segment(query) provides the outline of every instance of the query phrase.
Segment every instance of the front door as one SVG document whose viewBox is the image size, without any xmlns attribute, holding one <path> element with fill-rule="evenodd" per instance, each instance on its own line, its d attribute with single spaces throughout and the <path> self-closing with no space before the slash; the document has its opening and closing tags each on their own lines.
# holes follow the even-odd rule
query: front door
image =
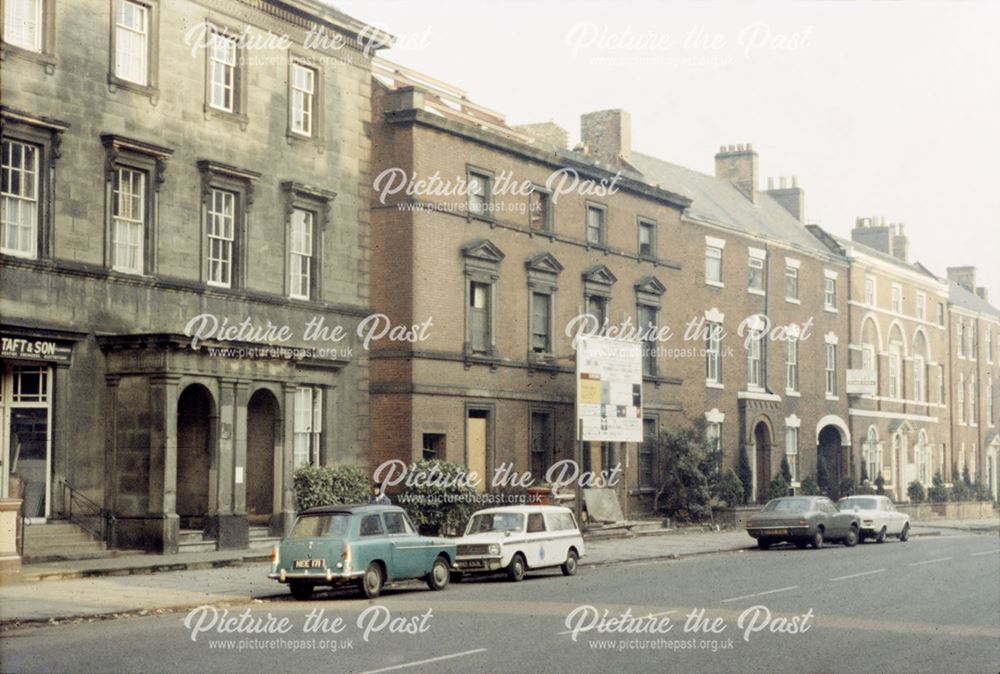
<svg viewBox="0 0 1000 674">
<path fill-rule="evenodd" d="M 3 470 L 0 482 L 0 495 L 6 497 L 19 494 L 23 501 L 24 517 L 40 522 L 50 516 L 51 464 L 51 369 L 47 366 L 0 363 L 0 451 L 0 460 Z"/>
<path fill-rule="evenodd" d="M 246 504 L 248 519 L 252 524 L 266 524 L 270 522 L 274 502 L 275 448 L 279 420 L 278 405 L 276 399 L 270 391 L 263 389 L 254 393 L 248 404 L 247 417 L 246 492 Z"/>
<path fill-rule="evenodd" d="M 488 441 L 487 432 L 487 413 L 476 410 L 469 410 L 467 420 L 466 438 L 467 446 L 467 467 L 471 472 L 475 472 L 479 479 L 476 491 L 485 491 L 490 478 L 487 473 L 487 445 Z"/>
</svg>

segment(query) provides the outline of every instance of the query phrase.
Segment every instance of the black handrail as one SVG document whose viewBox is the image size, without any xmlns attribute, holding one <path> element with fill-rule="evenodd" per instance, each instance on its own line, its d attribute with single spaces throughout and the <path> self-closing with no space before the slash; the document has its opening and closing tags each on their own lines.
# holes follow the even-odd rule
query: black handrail
<svg viewBox="0 0 1000 674">
<path fill-rule="evenodd" d="M 63 489 L 63 509 L 61 513 L 64 517 L 89 533 L 97 539 L 104 543 L 108 542 L 115 519 L 114 515 L 73 487 L 64 478 L 60 482 Z"/>
</svg>

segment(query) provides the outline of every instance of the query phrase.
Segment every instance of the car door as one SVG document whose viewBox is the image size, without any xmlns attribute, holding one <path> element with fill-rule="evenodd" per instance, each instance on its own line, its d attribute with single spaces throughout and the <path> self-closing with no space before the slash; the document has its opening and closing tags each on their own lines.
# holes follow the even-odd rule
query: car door
<svg viewBox="0 0 1000 674">
<path fill-rule="evenodd" d="M 896 535 L 900 533 L 903 525 L 904 517 L 895 507 L 892 503 L 887 500 L 881 504 L 884 510 L 883 514 L 886 522 L 887 535 Z"/>
<path fill-rule="evenodd" d="M 545 514 L 545 523 L 551 540 L 546 544 L 547 555 L 549 564 L 563 563 L 566 559 L 571 541 L 569 535 L 563 513 L 557 512 Z"/>
<path fill-rule="evenodd" d="M 551 541 L 546 540 L 549 535 L 546 526 L 544 515 L 540 513 L 529 513 L 527 519 L 524 549 L 527 562 L 530 567 L 538 567 L 552 564 L 553 553 L 551 549 Z"/>
<path fill-rule="evenodd" d="M 388 511 L 382 513 L 386 535 L 391 550 L 393 577 L 400 578 L 416 578 L 424 575 L 430 570 L 430 563 L 427 558 L 430 553 L 430 549 L 424 546 L 424 540 L 413 531 L 402 511 Z"/>
<path fill-rule="evenodd" d="M 829 499 L 821 499 L 818 504 L 820 509 L 826 516 L 826 529 L 828 538 L 835 538 L 845 536 L 850 523 L 853 517 L 851 514 L 841 512 Z"/>
<path fill-rule="evenodd" d="M 386 539 L 381 515 L 377 513 L 368 513 L 360 516 L 358 542 L 351 547 L 355 553 L 351 561 L 351 568 L 355 571 L 363 571 L 373 560 L 382 560 L 386 566 L 387 575 L 391 578 L 395 576 L 392 566 L 391 552 Z"/>
</svg>

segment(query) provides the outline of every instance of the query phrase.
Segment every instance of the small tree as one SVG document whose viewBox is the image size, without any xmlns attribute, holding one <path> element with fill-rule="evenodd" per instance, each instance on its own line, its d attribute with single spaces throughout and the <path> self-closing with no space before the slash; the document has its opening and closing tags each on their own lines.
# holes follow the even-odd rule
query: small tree
<svg viewBox="0 0 1000 674">
<path fill-rule="evenodd" d="M 697 521 L 711 516 L 712 477 L 718 470 L 720 453 L 706 442 L 703 422 L 678 428 L 672 428 L 662 432 L 655 441 L 654 452 L 662 458 L 661 485 L 654 500 L 656 507 L 672 518 L 682 521 Z"/>
<path fill-rule="evenodd" d="M 800 492 L 804 495 L 820 495 L 821 491 L 817 481 L 811 474 L 802 480 L 800 484 Z"/>
<path fill-rule="evenodd" d="M 784 479 L 787 485 L 791 485 L 792 480 L 790 466 L 786 456 L 782 456 L 780 468 L 780 474 Z"/>
<path fill-rule="evenodd" d="M 831 491 L 831 486 L 830 477 L 824 457 L 819 457 L 817 464 L 817 481 L 819 489 L 822 494 L 830 495 Z"/>
<path fill-rule="evenodd" d="M 966 486 L 971 486 L 972 484 L 969 467 L 967 463 L 963 466 L 962 475 L 962 479 Z"/>
<path fill-rule="evenodd" d="M 768 497 L 771 499 L 780 498 L 788 495 L 789 489 L 789 483 L 785 480 L 784 475 L 780 474 L 771 479 L 769 484 Z"/>
<path fill-rule="evenodd" d="M 917 479 L 908 484 L 907 492 L 910 502 L 915 503 L 922 503 L 925 499 L 925 491 L 923 486 Z"/>
<path fill-rule="evenodd" d="M 743 488 L 743 503 L 748 503 L 752 501 L 753 475 L 747 448 L 743 446 L 740 451 L 738 469 L 739 473 L 738 476 L 741 481 Z"/>
<path fill-rule="evenodd" d="M 929 501 L 933 503 L 940 503 L 948 501 L 949 497 L 949 493 L 947 487 L 945 487 L 941 474 L 938 472 L 934 474 L 932 481 L 932 486 L 928 489 L 927 496 Z"/>
<path fill-rule="evenodd" d="M 852 475 L 841 479 L 838 485 L 838 494 L 835 496 L 838 498 L 842 496 L 848 496 L 856 492 L 857 485 Z"/>
<path fill-rule="evenodd" d="M 722 474 L 715 495 L 718 500 L 727 507 L 734 507 L 745 503 L 744 496 L 744 486 L 738 475 L 731 469 L 726 469 Z"/>
</svg>

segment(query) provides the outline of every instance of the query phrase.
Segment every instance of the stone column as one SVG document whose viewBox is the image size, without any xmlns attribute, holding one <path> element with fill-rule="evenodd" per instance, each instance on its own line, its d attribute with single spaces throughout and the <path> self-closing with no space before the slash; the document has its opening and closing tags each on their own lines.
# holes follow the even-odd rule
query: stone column
<svg viewBox="0 0 1000 674">
<path fill-rule="evenodd" d="M 166 374 L 150 377 L 150 439 L 148 513 L 144 536 L 147 549 L 168 553 L 177 553 L 180 523 L 176 510 L 177 451 L 177 420 L 180 376 Z"/>
<path fill-rule="evenodd" d="M 234 512 L 237 442 L 236 438 L 240 424 L 238 393 L 237 388 L 240 384 L 234 379 L 227 378 L 220 381 L 219 394 L 215 472 L 215 492 L 210 503 L 212 511 L 205 531 L 216 536 L 218 549 L 242 549 L 248 546 L 248 526 L 245 514 L 239 515 Z M 243 460 L 245 465 L 246 442 L 245 437 L 246 401 L 246 383 L 243 387 Z"/>
<path fill-rule="evenodd" d="M 69 396 L 69 363 L 57 363 L 52 366 L 53 378 L 52 422 L 52 426 L 49 430 L 52 440 L 52 488 L 46 498 L 51 499 L 50 512 L 52 516 L 66 511 L 66 506 L 63 502 L 65 494 L 61 482 L 65 480 L 78 489 L 81 485 L 75 483 L 69 472 L 72 465 L 71 458 L 73 434 L 71 428 L 72 412 Z M 95 500 L 101 503 L 108 486 L 106 482 L 102 485 L 103 493 Z M 82 456 L 77 460 L 83 460 Z"/>
<path fill-rule="evenodd" d="M 281 446 L 282 454 L 280 460 L 280 475 L 279 480 L 281 495 L 280 512 L 274 512 L 276 521 L 272 523 L 272 531 L 277 535 L 283 535 L 288 533 L 293 525 L 297 509 L 295 500 L 293 476 L 294 432 L 294 419 L 295 397 L 297 386 L 293 383 L 285 382 L 283 386 L 283 432 Z"/>
</svg>

